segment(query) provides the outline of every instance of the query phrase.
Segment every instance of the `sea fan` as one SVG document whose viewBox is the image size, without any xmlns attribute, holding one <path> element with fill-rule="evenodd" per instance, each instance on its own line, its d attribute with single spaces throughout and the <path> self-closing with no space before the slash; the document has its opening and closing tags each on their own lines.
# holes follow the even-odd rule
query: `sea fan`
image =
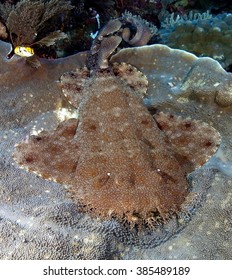
<svg viewBox="0 0 232 280">
<path fill-rule="evenodd" d="M 70 3 L 64 0 L 54 0 L 46 1 L 38 0 L 40 1 L 27 0 L 23 0 L 14 5 L 0 5 L 0 14 L 5 22 L 7 28 L 10 34 L 11 42 L 13 46 L 24 45 L 30 45 L 34 43 L 38 34 L 42 29 L 47 21 L 73 8 Z"/>
<path fill-rule="evenodd" d="M 48 47 L 54 45 L 57 40 L 65 39 L 68 38 L 68 35 L 63 32 L 62 33 L 59 29 L 58 31 L 55 31 L 51 33 L 47 36 L 40 40 L 35 42 L 34 44 L 43 45 Z"/>
</svg>

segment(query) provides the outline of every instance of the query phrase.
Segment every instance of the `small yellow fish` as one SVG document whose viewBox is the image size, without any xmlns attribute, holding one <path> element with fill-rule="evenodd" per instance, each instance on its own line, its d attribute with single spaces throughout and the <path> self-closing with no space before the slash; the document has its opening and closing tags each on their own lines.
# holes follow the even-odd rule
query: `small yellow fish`
<svg viewBox="0 0 232 280">
<path fill-rule="evenodd" d="M 14 53 L 22 57 L 30 57 L 34 55 L 34 51 L 33 48 L 32 48 L 28 46 L 27 47 L 25 46 L 26 47 L 22 46 L 16 46 L 14 50 Z"/>
</svg>

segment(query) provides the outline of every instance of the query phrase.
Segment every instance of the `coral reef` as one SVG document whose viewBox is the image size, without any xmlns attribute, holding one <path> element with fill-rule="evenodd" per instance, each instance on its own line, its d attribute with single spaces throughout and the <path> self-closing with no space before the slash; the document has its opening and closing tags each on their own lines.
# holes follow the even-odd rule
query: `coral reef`
<svg viewBox="0 0 232 280">
<path fill-rule="evenodd" d="M 8 35 L 6 31 L 6 28 L 0 21 L 0 37 L 1 39 L 5 39 L 9 36 Z"/>
<path fill-rule="evenodd" d="M 65 12 L 70 10 L 74 7 L 68 2 L 63 0 L 62 1 L 52 0 L 44 2 L 45 1 L 40 1 L 22 0 L 15 5 L 5 4 L 0 4 L 0 15 L 3 20 L 9 34 L 9 38 L 12 45 L 13 49 L 20 47 L 31 47 L 37 45 L 37 47 L 42 46 L 46 46 L 48 47 L 54 44 L 56 40 L 64 39 L 66 37 L 63 32 L 55 30 L 49 33 L 50 29 L 48 26 L 51 22 L 53 20 Z M 24 56 L 23 53 L 18 52 L 14 51 L 16 54 Z"/>
<path fill-rule="evenodd" d="M 173 17 L 174 14 L 162 24 L 159 33 L 161 39 L 160 42 L 174 48 L 182 49 L 193 53 L 199 56 L 208 56 L 213 58 L 220 62 L 223 67 L 226 68 L 232 64 L 232 53 L 231 49 L 232 39 L 232 14 L 225 13 L 214 16 L 208 13 L 198 14 L 200 13 L 191 13 L 188 17 L 182 17 L 178 16 L 175 20 Z"/>
<path fill-rule="evenodd" d="M 39 57 L 53 58 L 62 57 L 86 50 L 90 48 L 93 40 L 101 28 L 111 19 L 132 14 L 131 21 L 141 21 L 151 29 L 153 29 L 150 44 L 157 43 L 167 44 L 171 47 L 175 47 L 189 51 L 200 56 L 209 56 L 217 60 L 228 70 L 231 68 L 231 53 L 229 48 L 231 41 L 231 25 L 229 20 L 225 13 L 231 13 L 231 4 L 227 1 L 201 1 L 195 0 L 187 1 L 183 0 L 169 1 L 165 0 L 149 1 L 130 1 L 132 0 L 116 1 L 108 0 L 103 2 L 96 0 L 84 0 L 78 1 L 72 0 L 70 6 L 69 1 L 59 1 L 55 0 L 49 1 L 39 0 L 41 1 L 22 0 L 24 1 L 0 1 L 6 4 L 0 4 L 0 20 L 6 28 L 7 25 L 17 34 L 12 37 L 14 44 L 18 42 L 25 44 L 29 41 L 40 41 L 40 44 L 35 45 L 36 53 Z M 67 37 L 56 37 L 60 40 L 55 45 L 47 47 L 42 45 L 41 39 L 47 36 L 56 29 L 66 33 Z M 41 10 L 42 4 L 50 13 L 43 13 L 51 18 L 36 26 L 37 18 Z M 125 33 L 124 39 L 130 41 L 130 33 Z M 204 18 L 204 15 L 209 13 L 212 17 Z M 12 11 L 11 20 L 7 19 Z M 39 29 L 39 31 L 33 32 L 33 29 Z M 10 41 L 10 36 L 4 38 Z M 30 26 L 27 30 L 26 23 Z M 192 33 L 193 28 L 195 30 L 193 35 Z M 23 38 L 22 42 L 18 37 Z M 194 14 L 194 18 L 190 16 Z"/>
<path fill-rule="evenodd" d="M 2 121 L 7 122 L 8 127 L 13 126 L 17 123 L 21 126 L 25 124 L 25 120 L 28 120 L 29 114 L 32 118 L 37 116 L 37 109 L 35 104 L 40 101 L 41 97 L 44 104 L 44 112 L 57 108 L 61 99 L 59 97 L 59 88 L 56 82 L 65 70 L 63 69 L 74 69 L 77 60 L 84 65 L 86 57 L 84 52 L 76 56 L 78 58 L 72 57 L 68 57 L 64 59 L 60 59 L 59 61 L 54 60 L 50 61 L 44 60 L 41 64 L 41 69 L 34 69 L 28 66 L 24 60 L 15 56 L 10 60 L 7 59 L 7 53 L 10 49 L 9 44 L 1 42 L 0 48 L 1 56 L 1 64 L 2 66 L 0 70 L 1 76 L 0 80 L 1 90 L 1 103 Z M 30 98 L 34 98 L 34 104 L 25 103 L 26 99 Z M 16 94 L 16 91 L 19 99 L 16 103 L 12 95 Z M 45 86 L 47 93 L 45 96 L 41 96 L 45 90 Z M 23 110 L 24 112 L 24 116 L 20 115 Z M 11 117 L 15 114 L 20 117 Z M 25 82 L 29 82 L 27 86 L 25 86 Z M 50 100 L 52 100 L 52 107 L 50 107 L 51 103 Z M 14 75 L 11 74 L 13 70 Z M 9 109 L 7 111 L 3 108 Z M 6 80 L 5 77 L 9 77 Z"/>
<path fill-rule="evenodd" d="M 0 14 L 4 21 L 10 34 L 11 39 L 14 46 L 26 44 L 29 45 L 35 41 L 37 36 L 39 37 L 39 33 L 44 27 L 47 21 L 54 17 L 58 16 L 60 14 L 73 8 L 67 1 L 63 1 L 51 0 L 46 2 L 40 1 L 23 0 L 14 5 L 5 5 L 1 4 L 0 9 Z"/>
<path fill-rule="evenodd" d="M 0 259 L 109 259 L 113 258 L 130 259 L 230 259 L 231 255 L 231 197 L 231 178 L 223 174 L 223 170 L 215 171 L 217 158 L 212 159 L 205 165 L 188 176 L 194 191 L 199 194 L 200 200 L 196 198 L 202 206 L 192 218 L 185 216 L 166 224 L 155 231 L 137 233 L 129 230 L 114 220 L 102 222 L 83 214 L 66 194 L 63 188 L 60 184 L 42 179 L 13 165 L 12 155 L 15 144 L 20 142 L 32 131 L 55 129 L 60 120 L 56 117 L 62 114 L 61 105 L 72 112 L 72 108 L 65 100 L 57 83 L 59 76 L 65 71 L 84 68 L 86 55 L 82 54 L 55 61 L 41 60 L 41 68 L 32 70 L 19 56 L 7 61 L 6 56 L 11 46 L 0 42 L 0 62 L 2 66 L 0 70 L 0 138 L 1 159 L 0 222 L 1 242 Z M 217 129 L 222 137 L 221 149 L 225 157 L 231 162 L 231 95 L 229 90 L 232 78 L 212 59 L 198 58 L 189 53 L 159 45 L 120 51 L 111 62 L 125 62 L 133 65 L 146 75 L 149 87 L 145 97 L 146 104 L 153 110 L 165 111 L 167 116 L 174 113 L 184 118 L 189 117 L 208 123 Z M 194 203 L 187 206 L 186 212 L 194 212 L 196 207 Z M 215 102 L 218 91 L 224 102 Z M 198 77 L 201 83 L 191 83 L 190 79 Z M 199 74 L 194 70 L 194 66 L 198 66 L 202 69 Z M 188 225 L 180 234 L 176 233 L 188 223 Z M 175 234 L 175 238 L 167 240 Z M 139 249 L 132 244 L 139 245 Z"/>
<path fill-rule="evenodd" d="M 137 30 L 137 35 L 132 38 L 131 37 L 131 32 L 129 28 L 124 28 L 122 35 L 123 40 L 127 42 L 131 46 L 142 46 L 148 43 L 153 36 L 157 35 L 158 31 L 157 27 L 154 25 L 143 19 L 139 16 L 133 15 L 130 12 L 126 11 L 122 14 L 122 18 L 127 21 L 127 22 L 132 24 L 132 26 L 136 26 Z"/>
<path fill-rule="evenodd" d="M 149 97 L 149 104 L 166 102 L 176 96 L 181 104 L 187 100 L 198 99 L 204 104 L 208 102 L 212 105 L 216 103 L 220 106 L 228 107 L 232 105 L 232 85 L 231 74 L 226 72 L 220 65 L 218 62 L 210 58 L 198 58 L 193 54 L 177 49 L 171 49 L 164 45 L 155 44 L 151 47 L 145 46 L 140 48 L 124 49 L 112 57 L 112 62 L 125 62 L 133 65 L 142 71 L 148 78 L 152 78 L 152 82 L 149 83 L 148 93 Z M 150 63 L 150 67 L 144 67 L 142 61 L 147 64 L 148 58 L 152 60 L 153 64 Z M 152 73 L 155 68 L 156 72 Z M 155 94 L 158 90 L 159 94 Z M 174 74 L 172 73 L 178 71 Z"/>
</svg>

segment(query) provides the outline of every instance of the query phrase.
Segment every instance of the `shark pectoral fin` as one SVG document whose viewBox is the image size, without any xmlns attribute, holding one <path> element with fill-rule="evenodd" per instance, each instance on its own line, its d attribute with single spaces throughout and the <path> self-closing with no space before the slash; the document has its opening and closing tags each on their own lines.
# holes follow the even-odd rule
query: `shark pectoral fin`
<svg viewBox="0 0 232 280">
<path fill-rule="evenodd" d="M 56 130 L 50 131 L 44 131 L 37 135 L 31 135 L 29 138 L 17 145 L 14 155 L 14 160 L 24 168 L 37 174 L 45 179 L 51 180 L 56 182 L 70 184 L 72 181 L 76 168 L 78 156 L 78 146 L 73 139 L 76 132 L 77 124 L 77 119 L 70 119 L 63 122 L 58 126 Z"/>
<path fill-rule="evenodd" d="M 185 119 L 179 116 L 176 116 L 172 114 L 160 112 L 154 115 L 154 119 L 155 119 L 159 127 L 164 133 L 166 136 L 167 140 L 175 151 L 179 161 L 188 162 L 191 164 L 192 171 L 197 168 L 201 166 L 208 161 L 211 156 L 216 152 L 219 146 L 221 141 L 221 137 L 218 131 L 208 124 L 197 120 L 193 120 L 189 118 Z"/>
</svg>

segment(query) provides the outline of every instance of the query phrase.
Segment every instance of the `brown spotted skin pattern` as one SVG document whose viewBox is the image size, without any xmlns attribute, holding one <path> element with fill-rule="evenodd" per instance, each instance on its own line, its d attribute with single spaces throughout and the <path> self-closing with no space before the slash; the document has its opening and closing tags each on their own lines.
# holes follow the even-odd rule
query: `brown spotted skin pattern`
<svg viewBox="0 0 232 280">
<path fill-rule="evenodd" d="M 55 131 L 43 132 L 35 137 L 31 137 L 19 145 L 14 156 L 16 161 L 30 171 L 36 172 L 44 178 L 68 185 L 73 199 L 96 217 L 107 219 L 114 218 L 128 222 L 130 226 L 148 224 L 150 228 L 159 223 L 165 222 L 183 210 L 186 205 L 186 201 L 191 204 L 195 196 L 190 190 L 187 180 L 186 175 L 206 162 L 211 155 L 217 150 L 220 142 L 220 135 L 212 128 L 206 124 L 161 113 L 153 117 L 143 103 L 143 98 L 146 93 L 148 82 L 145 76 L 133 66 L 124 63 L 111 65 L 109 59 L 120 43 L 122 38 L 117 35 L 107 36 L 110 31 L 121 27 L 119 22 L 110 23 L 103 30 L 93 43 L 87 62 L 89 68 L 79 68 L 70 73 L 64 74 L 61 78 L 61 86 L 64 94 L 68 100 L 78 111 L 78 120 L 72 119 L 62 123 Z"/>
<path fill-rule="evenodd" d="M 78 70 L 74 73 L 62 77 L 62 87 L 65 94 L 71 103 L 78 107 L 79 113 L 78 125 L 76 120 L 68 120 L 54 131 L 50 132 L 42 132 L 38 139 L 30 138 L 28 142 L 19 144 L 15 157 L 16 161 L 30 170 L 38 173 L 44 178 L 67 184 L 74 200 L 79 202 L 95 216 L 106 218 L 114 217 L 125 220 L 132 225 L 154 222 L 158 219 L 165 221 L 171 215 L 179 211 L 188 194 L 188 183 L 186 179 L 187 172 L 194 170 L 199 164 L 194 164 L 194 155 L 181 157 L 182 149 L 178 155 L 178 147 L 183 144 L 177 140 L 179 134 L 186 133 L 185 129 L 188 128 L 186 147 L 196 145 L 194 136 L 202 129 L 201 125 L 193 125 L 192 121 L 188 120 L 188 125 L 181 125 L 182 119 L 174 118 L 171 133 L 165 124 L 172 118 L 164 114 L 157 115 L 155 120 L 144 105 L 141 96 L 144 90 L 134 91 L 134 85 L 138 74 L 131 75 L 131 67 L 123 65 L 118 69 L 124 69 L 128 76 L 121 79 L 122 72 L 108 70 L 100 70 L 93 76 L 88 77 L 86 69 Z M 202 151 L 208 148 L 204 146 L 199 154 L 203 154 L 200 160 L 200 165 L 208 159 Z M 212 128 L 206 125 L 207 131 L 216 137 L 218 133 Z M 217 141 L 208 154 L 214 153 L 219 144 Z M 199 140 L 200 142 L 205 136 L 203 132 Z M 82 76 L 82 85 L 78 77 Z M 145 81 L 141 87 L 145 87 Z M 46 154 L 47 160 L 43 160 Z M 173 139 L 174 144 L 170 145 Z M 162 130 L 166 130 L 166 135 Z"/>
<path fill-rule="evenodd" d="M 144 106 L 140 97 L 132 92 L 125 84 L 122 88 L 122 81 L 111 74 L 100 75 L 91 81 L 90 85 L 86 89 L 86 94 L 91 91 L 91 95 L 84 99 L 79 108 L 80 117 L 75 140 L 79 144 L 81 152 L 75 172 L 75 186 L 72 190 L 84 203 L 95 209 L 98 215 L 106 217 L 111 214 L 120 217 L 129 214 L 135 214 L 143 218 L 149 217 L 151 211 L 158 212 L 163 218 L 172 210 L 176 210 L 185 197 L 187 185 L 184 171 L 176 160 L 167 149 L 161 133 L 152 117 Z M 166 196 L 159 196 L 161 192 L 166 192 Z"/>
</svg>

